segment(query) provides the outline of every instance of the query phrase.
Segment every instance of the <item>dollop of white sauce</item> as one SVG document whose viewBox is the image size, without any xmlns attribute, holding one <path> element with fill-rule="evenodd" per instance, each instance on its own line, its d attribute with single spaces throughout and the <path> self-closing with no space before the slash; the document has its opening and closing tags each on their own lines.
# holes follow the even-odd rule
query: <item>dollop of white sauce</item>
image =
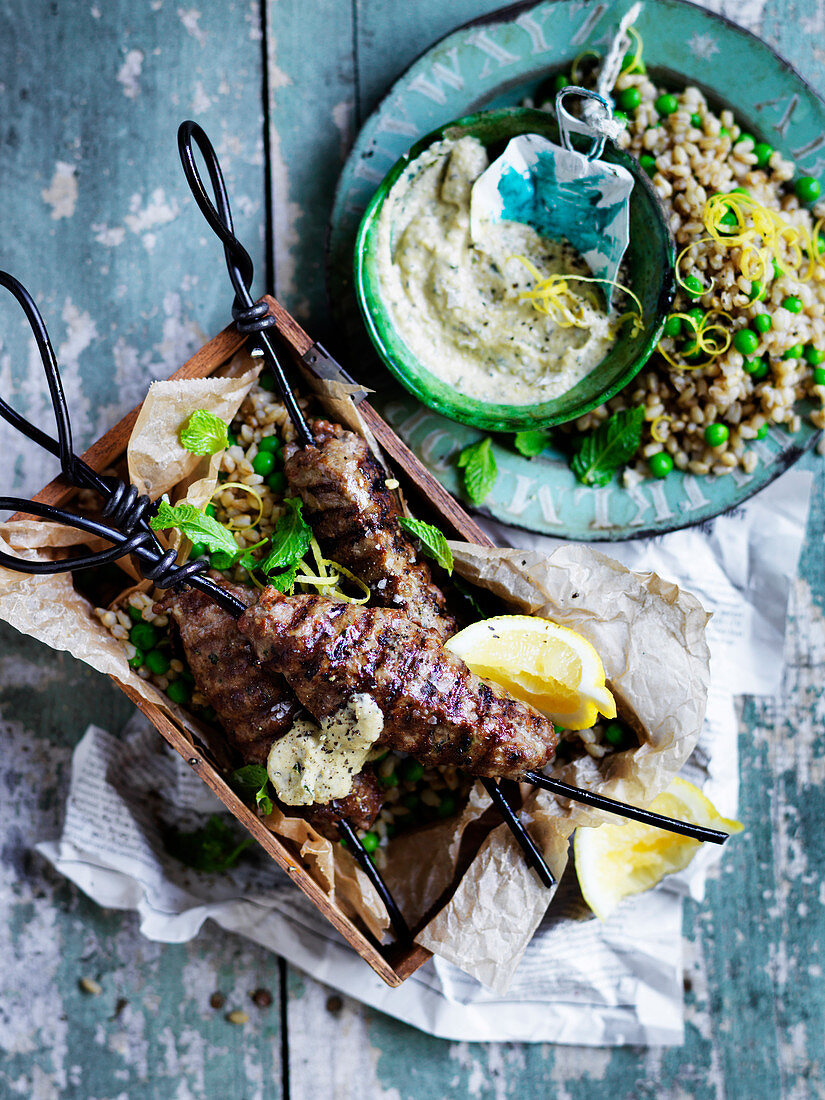
<svg viewBox="0 0 825 1100">
<path fill-rule="evenodd" d="M 383 730 L 383 714 L 374 699 L 366 693 L 354 695 L 338 710 L 318 724 L 309 719 L 300 718 L 295 721 L 290 731 L 273 744 L 267 760 L 267 772 L 279 801 L 290 806 L 304 806 L 344 798 L 351 792 L 354 778 L 362 769 L 373 745 Z"/>
<path fill-rule="evenodd" d="M 607 313 L 592 284 L 570 283 L 581 300 L 586 328 L 560 326 L 552 316 L 538 311 L 518 294 L 535 286 L 534 276 L 515 256 L 527 257 L 544 277 L 558 273 L 592 276 L 589 267 L 567 241 L 548 241 L 522 222 L 486 221 L 473 240 L 470 225 L 471 186 L 489 164 L 486 150 L 476 138 L 437 142 L 410 164 L 386 197 L 379 219 L 377 269 L 383 298 L 392 322 L 408 348 L 426 368 L 460 392 L 482 400 L 515 405 L 538 403 L 560 395 L 581 380 L 603 359 L 616 341 L 615 315 Z"/>
</svg>

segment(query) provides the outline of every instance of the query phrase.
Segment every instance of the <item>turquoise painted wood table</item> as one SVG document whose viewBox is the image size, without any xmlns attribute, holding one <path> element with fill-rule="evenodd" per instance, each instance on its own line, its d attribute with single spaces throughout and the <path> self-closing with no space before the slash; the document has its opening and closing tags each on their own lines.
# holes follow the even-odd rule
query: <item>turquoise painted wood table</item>
<svg viewBox="0 0 825 1100">
<path fill-rule="evenodd" d="M 209 926 L 187 946 L 160 946 L 140 937 L 135 916 L 101 909 L 51 871 L 32 846 L 58 828 L 73 748 L 89 721 L 116 731 L 130 715 L 129 703 L 108 682 L 72 660 L 0 626 L 0 1097 L 52 1098 L 375 1097 L 512 1097 L 800 1100 L 825 1095 L 823 949 L 825 934 L 822 681 L 825 668 L 825 480 L 821 459 L 802 460 L 816 473 L 813 506 L 789 616 L 784 690 L 779 698 L 740 701 L 741 815 L 749 825 L 710 883 L 705 904 L 686 903 L 684 931 L 687 1032 L 683 1048 L 606 1050 L 546 1045 L 472 1045 L 435 1040 L 331 992 L 260 949 Z M 199 118 L 216 142 L 227 172 L 240 235 L 254 254 L 260 291 L 270 287 L 310 330 L 346 359 L 339 331 L 328 320 L 324 286 L 325 233 L 336 180 L 356 132 L 391 82 L 424 48 L 460 23 L 496 9 L 495 0 L 311 0 L 129 0 L 0 0 L 0 265 L 21 277 L 41 304 L 57 348 L 81 446 L 92 440 L 142 397 L 149 380 L 166 376 L 227 319 L 227 288 L 217 243 L 192 213 L 175 152 L 175 129 L 184 116 Z M 825 10 L 819 0 L 717 0 L 710 6 L 757 31 L 825 92 Z M 0 389 L 36 419 L 47 409 L 19 315 L 0 305 Z M 4 489 L 34 491 L 54 473 L 50 462 L 0 427 Z M 240 1025 L 225 1018 L 235 1008 L 250 1017 Z"/>
</svg>

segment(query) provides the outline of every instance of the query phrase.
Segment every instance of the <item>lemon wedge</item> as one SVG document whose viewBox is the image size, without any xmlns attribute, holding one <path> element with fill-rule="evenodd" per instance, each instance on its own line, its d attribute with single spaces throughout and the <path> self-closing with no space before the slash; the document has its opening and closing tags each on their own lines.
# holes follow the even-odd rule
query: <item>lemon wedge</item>
<svg viewBox="0 0 825 1100">
<path fill-rule="evenodd" d="M 601 920 L 606 919 L 624 898 L 650 889 L 665 877 L 686 867 L 701 846 L 702 842 L 641 823 L 629 822 L 623 825 L 604 824 L 598 827 L 581 827 L 576 830 L 574 841 L 575 865 L 581 891 L 588 905 Z M 677 778 L 650 804 L 649 809 L 668 816 L 734 834 L 743 830 L 741 822 L 722 817 L 700 789 L 683 779 Z"/>
<path fill-rule="evenodd" d="M 598 653 L 586 639 L 574 631 L 542 618 L 522 614 L 495 617 L 474 623 L 448 640 L 444 647 L 463 660 L 474 673 L 504 688 L 515 697 L 530 704 L 562 727 L 572 730 L 589 729 L 600 713 L 609 719 L 616 716 L 615 700 L 605 685 L 605 671 Z"/>
</svg>

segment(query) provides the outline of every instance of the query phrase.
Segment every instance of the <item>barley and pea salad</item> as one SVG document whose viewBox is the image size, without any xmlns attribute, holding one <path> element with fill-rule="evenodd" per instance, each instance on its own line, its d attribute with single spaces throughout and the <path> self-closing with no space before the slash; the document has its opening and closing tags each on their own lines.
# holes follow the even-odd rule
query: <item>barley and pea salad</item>
<svg viewBox="0 0 825 1100">
<path fill-rule="evenodd" d="M 295 502 L 289 498 L 283 468 L 283 445 L 295 436 L 284 407 L 272 392 L 270 380 L 264 376 L 250 391 L 230 426 L 199 410 L 182 427 L 181 441 L 186 445 L 187 433 L 211 434 L 223 444 L 217 488 L 206 510 L 227 532 L 237 550 L 208 553 L 206 546 L 194 542 L 188 557 L 209 556 L 211 567 L 230 581 L 261 587 L 259 578 L 250 571 L 265 564 L 281 532 L 295 514 Z M 371 830 L 359 832 L 363 843 L 379 867 L 383 866 L 385 846 L 396 833 L 451 816 L 462 808 L 474 780 L 454 767 L 427 767 L 404 753 L 380 749 L 371 758 L 385 803 Z M 162 592 L 133 590 L 109 608 L 96 607 L 96 615 L 123 647 L 128 662 L 138 675 L 206 722 L 217 723 L 217 715 L 197 688 L 186 662 L 169 629 L 169 616 L 154 611 Z M 286 578 L 282 569 L 268 572 L 269 580 L 288 591 L 314 591 L 340 598 L 366 601 L 357 577 L 340 575 L 341 567 L 325 558 L 314 539 L 303 559 Z M 584 752 L 596 758 L 636 744 L 635 736 L 621 722 L 611 720 L 577 732 L 563 731 L 557 754 L 560 763 Z M 473 617 L 484 617 L 488 610 L 479 606 Z M 239 793 L 246 797 L 250 790 L 239 784 Z M 266 799 L 258 796 L 257 804 L 265 809 Z M 170 505 L 161 503 L 160 514 Z"/>
<path fill-rule="evenodd" d="M 809 419 L 817 428 L 825 428 L 825 240 L 821 231 L 825 211 L 819 180 L 800 175 L 794 165 L 760 138 L 747 132 L 729 109 L 715 110 L 695 86 L 674 92 L 649 78 L 639 49 L 627 55 L 613 92 L 618 117 L 627 124 L 618 144 L 638 158 L 665 206 L 676 243 L 678 292 L 657 351 L 636 379 L 613 399 L 570 425 L 567 432 L 592 433 L 612 415 L 635 409 L 644 409 L 638 450 L 625 471 L 626 484 L 647 477 L 665 478 L 674 468 L 698 475 L 724 475 L 739 468 L 750 474 L 760 460 L 751 445 L 776 424 L 793 433 L 801 427 L 800 399 L 810 399 Z M 576 71 L 557 76 L 556 87 L 588 80 Z"/>
</svg>

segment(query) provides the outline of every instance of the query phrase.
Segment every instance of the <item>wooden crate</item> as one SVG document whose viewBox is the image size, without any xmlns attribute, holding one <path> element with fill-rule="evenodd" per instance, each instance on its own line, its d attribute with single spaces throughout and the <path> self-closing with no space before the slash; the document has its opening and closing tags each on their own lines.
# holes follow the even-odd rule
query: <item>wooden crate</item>
<svg viewBox="0 0 825 1100">
<path fill-rule="evenodd" d="M 345 939 L 389 986 L 398 986 L 430 957 L 430 952 L 416 945 L 381 945 L 337 907 L 305 869 L 297 852 L 285 841 L 271 833 L 253 811 L 241 801 L 209 759 L 207 750 L 194 745 L 184 729 L 155 705 L 140 698 L 132 689 L 116 680 L 118 686 L 148 718 L 166 740 L 213 791 L 224 805 L 300 888 Z M 390 466 L 417 514 L 435 521 L 448 536 L 491 546 L 491 540 L 427 470 L 372 407 L 364 400 L 357 408 L 380 445 Z M 180 380 L 207 377 L 223 366 L 244 346 L 245 338 L 231 325 L 209 341 L 170 378 Z M 123 457 L 139 412 L 137 406 L 81 456 L 97 472 L 114 465 Z M 311 388 L 316 375 L 312 367 L 314 342 L 273 298 L 266 299 L 280 333 Z M 77 491 L 57 477 L 35 496 L 36 501 L 58 506 L 66 504 Z"/>
</svg>

